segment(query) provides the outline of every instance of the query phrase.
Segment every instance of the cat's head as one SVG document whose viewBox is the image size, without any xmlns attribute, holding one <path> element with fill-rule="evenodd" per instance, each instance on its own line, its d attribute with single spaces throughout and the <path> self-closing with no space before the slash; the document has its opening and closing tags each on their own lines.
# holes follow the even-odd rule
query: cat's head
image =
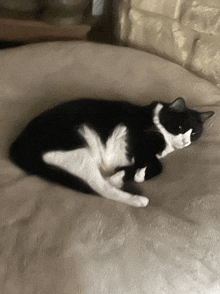
<svg viewBox="0 0 220 294">
<path fill-rule="evenodd" d="M 200 112 L 187 108 L 185 102 L 183 98 L 178 98 L 171 103 L 163 104 L 161 108 L 158 113 L 159 122 L 162 126 L 162 130 L 164 127 L 165 132 L 168 137 L 167 138 L 174 149 L 181 149 L 191 144 L 191 142 L 196 140 L 202 135 L 203 129 L 203 123 L 215 113 L 212 111 L 204 112 Z"/>
</svg>

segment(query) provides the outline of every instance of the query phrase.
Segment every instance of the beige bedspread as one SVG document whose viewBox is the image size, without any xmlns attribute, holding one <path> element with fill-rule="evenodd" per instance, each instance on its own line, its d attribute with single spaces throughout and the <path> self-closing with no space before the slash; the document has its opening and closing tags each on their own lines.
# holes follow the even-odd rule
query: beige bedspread
<svg viewBox="0 0 220 294">
<path fill-rule="evenodd" d="M 220 132 L 220 91 L 208 82 L 193 75 L 177 65 L 146 53 L 124 48 L 80 42 L 62 42 L 27 46 L 0 52 L 0 226 L 0 294 L 159 294 L 220 294 Z M 121 99 L 143 104 L 156 100 L 172 101 L 179 96 L 185 97 L 188 105 L 202 111 L 215 110 L 215 115 L 206 124 L 203 137 L 197 142 L 185 149 L 169 155 L 163 160 L 164 170 L 162 175 L 150 181 L 136 186 L 151 200 L 147 208 L 136 208 L 101 198 L 78 193 L 57 185 L 48 183 L 34 176 L 28 176 L 8 160 L 8 147 L 27 123 L 40 112 L 58 103 L 78 97 L 92 97 L 110 99 Z"/>
</svg>

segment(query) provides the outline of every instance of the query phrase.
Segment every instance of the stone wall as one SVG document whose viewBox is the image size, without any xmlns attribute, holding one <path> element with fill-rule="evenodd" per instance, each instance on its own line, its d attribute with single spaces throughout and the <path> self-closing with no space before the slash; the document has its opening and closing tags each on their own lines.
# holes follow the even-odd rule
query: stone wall
<svg viewBox="0 0 220 294">
<path fill-rule="evenodd" d="M 116 8 L 117 20 L 117 37 L 121 44 L 137 48 L 155 54 L 179 64 L 185 67 L 200 76 L 207 79 L 220 87 L 220 0 L 196 0 L 198 1 L 188 0 L 117 0 Z"/>
</svg>

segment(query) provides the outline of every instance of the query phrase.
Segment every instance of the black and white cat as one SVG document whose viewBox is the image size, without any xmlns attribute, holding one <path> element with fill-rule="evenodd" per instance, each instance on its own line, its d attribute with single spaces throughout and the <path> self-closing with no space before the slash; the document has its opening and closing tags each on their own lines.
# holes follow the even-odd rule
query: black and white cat
<svg viewBox="0 0 220 294">
<path fill-rule="evenodd" d="M 31 121 L 13 144 L 10 151 L 11 159 L 28 173 L 38 175 L 48 180 L 62 184 L 70 188 L 88 192 L 94 191 L 101 196 L 138 207 L 146 207 L 149 201 L 146 197 L 131 194 L 122 190 L 124 183 L 128 181 L 143 182 L 161 173 L 162 169 L 160 159 L 177 149 L 181 149 L 188 146 L 202 135 L 203 122 L 215 113 L 211 111 L 200 113 L 186 107 L 184 98 L 177 98 L 174 102 L 170 103 L 155 102 L 147 106 L 137 106 L 127 102 L 83 99 L 68 102 L 53 108 L 41 114 Z"/>
</svg>

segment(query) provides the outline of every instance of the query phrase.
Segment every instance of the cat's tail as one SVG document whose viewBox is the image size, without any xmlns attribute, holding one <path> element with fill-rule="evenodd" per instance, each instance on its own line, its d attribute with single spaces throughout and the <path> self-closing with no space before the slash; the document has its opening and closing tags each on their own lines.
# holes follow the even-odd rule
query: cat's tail
<svg viewBox="0 0 220 294">
<path fill-rule="evenodd" d="M 12 162 L 14 163 L 23 170 L 29 175 L 35 175 L 40 177 L 49 182 L 60 184 L 68 188 L 72 189 L 88 194 L 95 194 L 93 190 L 82 180 L 75 176 L 70 174 L 63 170 L 47 164 L 43 161 L 41 153 L 35 147 L 28 143 L 24 144 L 22 139 L 18 138 L 12 145 L 9 152 L 9 156 Z"/>
</svg>

